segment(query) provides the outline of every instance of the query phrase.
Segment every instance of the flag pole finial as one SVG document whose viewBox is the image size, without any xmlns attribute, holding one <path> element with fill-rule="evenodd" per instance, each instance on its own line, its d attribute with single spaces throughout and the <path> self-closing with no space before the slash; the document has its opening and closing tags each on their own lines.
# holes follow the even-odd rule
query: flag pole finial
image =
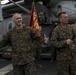
<svg viewBox="0 0 76 75">
<path fill-rule="evenodd" d="M 33 0 L 33 2 L 34 4 L 35 0 Z"/>
<path fill-rule="evenodd" d="M 34 2 L 35 0 L 32 1 Z"/>
</svg>

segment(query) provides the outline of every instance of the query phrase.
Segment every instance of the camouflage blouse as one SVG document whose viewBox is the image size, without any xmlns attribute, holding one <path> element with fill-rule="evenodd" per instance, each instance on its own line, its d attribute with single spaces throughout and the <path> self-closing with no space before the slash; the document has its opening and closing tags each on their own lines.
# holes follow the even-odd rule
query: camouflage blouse
<svg viewBox="0 0 76 75">
<path fill-rule="evenodd" d="M 40 41 L 40 36 L 38 36 L 35 30 L 29 27 L 23 26 L 23 28 L 21 29 L 16 29 L 16 27 L 15 27 L 8 32 L 2 41 L 0 41 L 0 48 L 5 46 L 9 43 L 11 43 L 12 47 L 12 63 L 15 65 L 21 65 L 29 63 L 33 61 L 34 59 L 32 51 L 33 46 L 33 42 L 36 41 Z"/>
</svg>

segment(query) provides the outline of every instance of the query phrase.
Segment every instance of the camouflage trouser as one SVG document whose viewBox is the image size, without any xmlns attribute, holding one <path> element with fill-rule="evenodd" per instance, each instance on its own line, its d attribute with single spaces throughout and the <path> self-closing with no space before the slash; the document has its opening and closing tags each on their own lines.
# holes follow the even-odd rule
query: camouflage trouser
<svg viewBox="0 0 76 75">
<path fill-rule="evenodd" d="M 68 61 L 64 62 L 64 61 L 59 62 L 58 60 L 57 65 L 57 75 L 76 75 L 76 63 L 72 60 L 73 61 Z"/>
<path fill-rule="evenodd" d="M 36 68 L 33 62 L 28 64 L 22 65 L 14 65 L 13 68 L 14 75 L 36 75 Z"/>
</svg>

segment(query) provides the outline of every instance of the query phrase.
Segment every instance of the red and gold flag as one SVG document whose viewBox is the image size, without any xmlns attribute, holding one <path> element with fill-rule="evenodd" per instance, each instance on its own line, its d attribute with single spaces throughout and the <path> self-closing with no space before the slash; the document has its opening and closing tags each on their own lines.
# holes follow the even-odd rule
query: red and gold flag
<svg viewBox="0 0 76 75">
<path fill-rule="evenodd" d="M 38 34 L 40 34 L 39 23 L 38 22 L 38 18 L 35 5 L 33 1 L 31 11 L 30 24 L 29 26 L 35 29 Z"/>
</svg>

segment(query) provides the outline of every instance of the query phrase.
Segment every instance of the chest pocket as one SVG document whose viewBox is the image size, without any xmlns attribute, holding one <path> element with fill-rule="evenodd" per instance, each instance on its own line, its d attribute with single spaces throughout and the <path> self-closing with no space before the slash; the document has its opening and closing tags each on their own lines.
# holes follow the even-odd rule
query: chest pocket
<svg viewBox="0 0 76 75">
<path fill-rule="evenodd" d="M 58 40 L 65 40 L 69 38 L 72 39 L 73 37 L 73 33 L 72 28 L 66 27 L 68 28 L 62 28 L 64 29 L 60 28 L 59 27 L 58 34 Z"/>
</svg>

